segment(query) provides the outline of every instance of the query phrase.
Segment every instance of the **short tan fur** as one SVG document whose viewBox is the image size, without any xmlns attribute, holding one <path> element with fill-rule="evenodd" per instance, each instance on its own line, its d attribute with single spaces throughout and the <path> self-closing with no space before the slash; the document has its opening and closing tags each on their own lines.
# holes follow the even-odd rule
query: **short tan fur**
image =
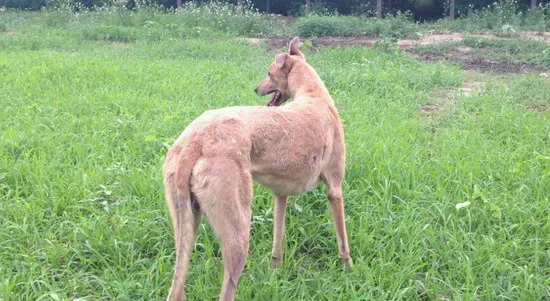
<svg viewBox="0 0 550 301">
<path fill-rule="evenodd" d="M 350 270 L 352 264 L 347 240 L 341 184 L 344 176 L 345 158 L 344 135 L 338 112 L 328 91 L 314 69 L 306 62 L 303 53 L 298 49 L 299 39 L 295 38 L 289 43 L 289 53 L 278 54 L 268 69 L 268 76 L 257 86 L 256 91 L 260 96 L 275 94 L 266 107 L 231 107 L 205 112 L 191 123 L 178 138 L 168 152 L 163 171 L 165 192 L 174 231 L 176 250 L 176 264 L 168 301 L 185 300 L 184 287 L 188 264 L 194 247 L 195 235 L 201 214 L 206 217 L 221 245 L 224 267 L 224 278 L 219 300 L 234 300 L 237 285 L 248 255 L 251 214 L 251 205 L 254 181 L 272 190 L 274 194 L 274 213 L 272 263 L 274 267 L 280 265 L 282 258 L 281 240 L 284 234 L 285 209 L 288 195 L 302 194 L 313 188 L 320 181 L 327 185 L 327 193 L 337 237 L 339 256 Z M 294 100 L 283 106 L 278 106 L 290 98 Z"/>
</svg>

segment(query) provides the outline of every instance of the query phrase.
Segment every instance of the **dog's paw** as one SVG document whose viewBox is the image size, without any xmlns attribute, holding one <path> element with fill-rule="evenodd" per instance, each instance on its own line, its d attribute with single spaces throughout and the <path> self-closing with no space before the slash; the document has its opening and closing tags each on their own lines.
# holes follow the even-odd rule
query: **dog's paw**
<svg viewBox="0 0 550 301">
<path fill-rule="evenodd" d="M 274 269 L 280 268 L 282 265 L 282 257 L 272 257 L 271 264 L 271 268 Z"/>
<path fill-rule="evenodd" d="M 351 257 L 347 258 L 349 259 L 341 259 L 341 260 L 343 263 L 345 270 L 349 272 L 353 271 L 353 261 Z"/>
</svg>

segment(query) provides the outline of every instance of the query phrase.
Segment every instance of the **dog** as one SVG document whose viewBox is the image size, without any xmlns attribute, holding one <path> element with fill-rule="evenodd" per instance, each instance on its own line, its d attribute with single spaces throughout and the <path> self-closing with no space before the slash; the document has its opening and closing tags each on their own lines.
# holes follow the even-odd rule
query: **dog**
<svg viewBox="0 0 550 301">
<path fill-rule="evenodd" d="M 245 264 L 249 247 L 249 236 L 251 220 L 251 205 L 254 181 L 268 188 L 274 193 L 272 267 L 278 267 L 282 261 L 281 241 L 284 234 L 285 209 L 287 204 L 287 196 L 302 194 L 313 189 L 319 181 L 325 182 L 337 239 L 339 256 L 349 271 L 352 266 L 347 237 L 341 184 L 344 176 L 345 158 L 344 134 L 338 112 L 326 87 L 316 72 L 305 60 L 304 54 L 299 50 L 299 38 L 294 38 L 289 44 L 289 52 L 276 55 L 275 60 L 268 68 L 268 73 L 254 91 L 260 96 L 273 95 L 266 106 L 231 107 L 204 112 L 187 127 L 168 151 L 163 169 L 164 189 L 174 232 L 176 253 L 175 271 L 167 301 L 185 300 L 184 287 L 188 265 L 194 246 L 196 230 L 202 214 L 207 218 L 221 246 L 224 268 L 224 277 L 219 300 L 234 300 L 237 285 Z M 280 107 L 289 99 L 294 100 Z"/>
</svg>

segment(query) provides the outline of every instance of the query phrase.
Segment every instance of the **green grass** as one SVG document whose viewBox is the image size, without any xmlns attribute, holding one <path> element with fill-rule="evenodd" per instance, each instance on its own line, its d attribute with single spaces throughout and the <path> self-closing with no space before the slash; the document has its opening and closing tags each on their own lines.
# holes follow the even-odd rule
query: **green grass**
<svg viewBox="0 0 550 301">
<path fill-rule="evenodd" d="M 401 52 L 385 52 L 356 48 L 328 48 L 305 54 L 327 84 L 343 117 L 347 144 L 347 162 L 344 189 L 349 240 L 356 270 L 346 273 L 337 260 L 336 240 L 323 187 L 292 200 L 288 209 L 283 268 L 270 270 L 272 203 L 269 191 L 255 187 L 250 253 L 237 293 L 237 300 L 546 300 L 550 294 L 550 103 L 550 83 L 537 75 L 486 76 L 486 90 L 458 98 L 437 117 L 428 118 L 418 110 L 424 104 L 449 102 L 443 91 L 457 91 L 467 76 L 456 65 L 420 63 Z M 163 35 L 152 40 L 139 31 L 134 39 L 116 43 L 106 38 L 89 39 L 83 33 L 87 25 L 70 22 L 52 26 L 17 27 L 20 23 L 43 20 L 41 15 L 18 15 L 1 20 L 7 27 L 0 38 L 0 300 L 165 300 L 174 264 L 173 240 L 161 186 L 161 167 L 167 148 L 189 122 L 205 110 L 236 105 L 264 105 L 266 100 L 254 96 L 253 89 L 262 78 L 275 53 L 262 46 L 247 46 L 220 32 L 204 38 Z M 200 228 L 187 282 L 189 300 L 215 300 L 223 278 L 219 245 L 205 221 Z M 471 205 L 457 210 L 454 205 L 468 201 Z"/>
</svg>

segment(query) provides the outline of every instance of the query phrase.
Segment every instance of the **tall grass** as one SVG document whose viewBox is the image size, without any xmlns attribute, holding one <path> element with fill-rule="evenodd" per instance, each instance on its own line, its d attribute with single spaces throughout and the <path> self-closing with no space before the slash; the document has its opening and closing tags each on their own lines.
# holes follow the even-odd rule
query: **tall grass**
<svg viewBox="0 0 550 301">
<path fill-rule="evenodd" d="M 542 32 L 550 30 L 550 3 L 539 5 L 534 11 L 520 12 L 516 2 L 500 1 L 480 10 L 472 11 L 452 22 L 442 20 L 432 25 L 434 28 L 457 31 L 474 32 L 483 32 L 490 31 L 505 35 L 522 31 L 538 31 Z"/>
<path fill-rule="evenodd" d="M 27 28 L 39 27 L 46 33 L 45 27 L 57 30 L 59 35 L 66 38 L 92 40 L 105 40 L 125 43 L 139 40 L 156 41 L 167 38 L 182 39 L 190 37 L 242 36 L 255 37 L 289 37 L 294 35 L 309 36 L 377 36 L 391 38 L 413 38 L 421 36 L 421 33 L 438 31 L 489 32 L 510 36 L 524 30 L 545 31 L 550 30 L 549 4 L 542 5 L 532 12 L 525 13 L 519 12 L 514 4 L 496 3 L 485 9 L 473 12 L 452 22 L 444 20 L 433 23 L 421 24 L 414 22 L 411 15 L 407 13 L 388 15 L 381 19 L 353 16 L 343 16 L 326 11 L 314 11 L 297 18 L 294 22 L 289 22 L 280 16 L 263 14 L 248 4 L 241 8 L 227 3 L 213 2 L 202 4 L 190 2 L 178 10 L 171 10 L 156 6 L 140 5 L 131 10 L 114 6 L 106 6 L 89 9 L 67 5 L 62 5 L 51 11 L 36 14 L 8 11 L 1 12 L 0 32 L 6 32 L 11 28 L 20 32 L 25 32 Z"/>
<path fill-rule="evenodd" d="M 384 52 L 360 48 L 328 48 L 305 53 L 309 62 L 316 68 L 334 98 L 344 125 L 348 145 L 344 194 L 351 252 L 356 270 L 346 274 L 337 260 L 337 244 L 323 186 L 303 196 L 292 198 L 288 208 L 283 267 L 274 271 L 269 268 L 272 233 L 272 198 L 268 190 L 255 186 L 249 259 L 240 283 L 237 298 L 243 300 L 544 300 L 550 296 L 550 152 L 548 134 L 550 130 L 550 83 L 538 75 L 482 76 L 486 88 L 468 96 L 458 93 L 466 75 L 456 64 L 424 64 L 400 52 Z M 236 29 L 179 36 L 190 28 L 181 21 L 181 12 L 139 11 L 54 12 L 37 14 L 2 12 L 2 20 L 7 28 L 0 36 L 0 300 L 165 300 L 174 264 L 173 238 L 162 191 L 161 166 L 168 146 L 194 118 L 205 110 L 236 105 L 264 105 L 266 100 L 257 98 L 252 89 L 262 78 L 275 52 L 235 41 Z M 219 244 L 205 222 L 199 229 L 187 287 L 189 300 L 216 300 L 223 276 Z M 421 107 L 436 104 L 445 109 L 430 116 L 422 112 Z"/>
<path fill-rule="evenodd" d="M 178 10 L 171 10 L 160 7 L 141 5 L 132 10 L 122 9 L 116 6 L 96 7 L 92 9 L 86 9 L 82 7 L 62 6 L 51 11 L 34 14 L 11 11 L 6 11 L 1 14 L 13 24 L 0 23 L 6 31 L 9 26 L 25 33 L 29 27 L 40 29 L 48 28 L 62 31 L 65 36 L 71 36 L 75 39 L 103 40 L 123 42 L 129 42 L 139 40 L 158 40 L 162 38 L 183 38 L 200 36 L 204 37 L 231 36 L 271 37 L 286 35 L 292 32 L 287 24 L 272 16 L 262 14 L 249 5 L 242 8 L 225 3 L 213 2 L 199 5 L 192 2 Z M 14 22 L 19 18 L 24 19 L 25 15 L 30 16 L 30 20 L 23 20 L 19 23 Z"/>
<path fill-rule="evenodd" d="M 377 36 L 398 38 L 411 37 L 421 30 L 418 23 L 412 21 L 410 15 L 398 13 L 394 16 L 388 16 L 381 20 L 370 18 L 350 16 L 311 15 L 299 18 L 295 25 L 297 34 L 301 36 Z"/>
</svg>

